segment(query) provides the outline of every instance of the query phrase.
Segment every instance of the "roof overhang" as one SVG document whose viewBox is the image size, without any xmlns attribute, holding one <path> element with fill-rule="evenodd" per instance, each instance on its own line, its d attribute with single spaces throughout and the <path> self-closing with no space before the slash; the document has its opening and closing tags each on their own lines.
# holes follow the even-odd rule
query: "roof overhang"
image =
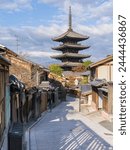
<svg viewBox="0 0 130 150">
<path fill-rule="evenodd" d="M 0 64 L 5 65 L 11 65 L 10 61 L 9 61 L 2 56 L 0 56 Z"/>
<path fill-rule="evenodd" d="M 54 41 L 61 42 L 59 41 L 64 41 L 64 39 L 68 38 L 73 39 L 79 41 L 85 40 L 89 38 L 89 36 L 85 36 L 76 32 L 72 30 L 68 30 L 68 31 L 64 33 L 57 37 L 51 39 Z"/>
<path fill-rule="evenodd" d="M 111 61 L 113 61 L 113 55 L 111 55 L 107 57 L 106 58 L 99 61 L 95 63 L 93 63 L 90 65 L 88 66 L 91 68 L 92 68 L 102 65 Z"/>
<path fill-rule="evenodd" d="M 107 88 L 101 87 L 103 88 L 98 88 L 98 90 L 108 93 L 108 88 Z"/>
<path fill-rule="evenodd" d="M 104 86 L 102 85 L 107 84 L 107 81 L 104 79 L 97 79 L 89 83 L 93 86 L 96 87 Z"/>
</svg>

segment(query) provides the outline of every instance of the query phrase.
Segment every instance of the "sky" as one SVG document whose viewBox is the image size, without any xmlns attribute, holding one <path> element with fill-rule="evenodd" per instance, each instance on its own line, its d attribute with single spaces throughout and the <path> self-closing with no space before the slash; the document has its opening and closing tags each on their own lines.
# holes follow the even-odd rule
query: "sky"
<svg viewBox="0 0 130 150">
<path fill-rule="evenodd" d="M 51 48 L 59 45 L 59 43 L 52 41 L 52 37 L 53 38 L 67 31 L 68 27 L 68 19 L 69 7 L 71 4 L 72 10 L 72 24 L 73 30 L 82 34 L 91 37 L 82 43 L 91 47 L 79 53 L 88 54 L 92 56 L 88 59 L 94 62 L 98 61 L 98 60 L 102 59 L 108 55 L 112 54 L 113 50 L 113 16 L 113 5 L 112 0 L 0 0 L 0 43 L 15 52 L 30 60 L 42 65 L 47 66 L 52 63 L 60 63 L 56 60 L 49 57 L 56 54 L 60 53 L 51 49 Z"/>
</svg>

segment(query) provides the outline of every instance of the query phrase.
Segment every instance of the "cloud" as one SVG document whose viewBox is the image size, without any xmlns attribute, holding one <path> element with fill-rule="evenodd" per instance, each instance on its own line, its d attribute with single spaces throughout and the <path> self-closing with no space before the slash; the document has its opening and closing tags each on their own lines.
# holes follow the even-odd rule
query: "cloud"
<svg viewBox="0 0 130 150">
<path fill-rule="evenodd" d="M 80 0 L 82 1 L 76 0 L 72 0 L 74 1 L 71 1 L 72 12 L 72 16 L 73 22 L 72 24 L 74 28 L 80 24 L 87 26 L 91 25 L 91 26 L 95 25 L 106 24 L 112 24 L 112 12 L 113 14 L 112 5 L 112 0 L 99 0 L 97 3 L 97 0 L 92 0 L 94 1 L 88 0 Z M 59 24 L 63 26 L 63 24 L 68 25 L 68 10 L 70 3 L 68 0 L 64 0 L 59 3 L 58 4 L 57 0 L 53 0 L 53 2 L 50 0 L 48 1 L 44 0 L 40 0 L 44 3 L 50 3 L 54 5 L 57 5 L 57 7 L 59 11 L 58 15 L 54 15 L 53 18 L 53 20 L 51 20 L 51 23 L 54 23 Z"/>
<path fill-rule="evenodd" d="M 38 0 L 39 3 L 49 4 L 54 5 L 60 7 L 58 6 L 64 5 L 65 2 L 70 0 L 60 0 L 62 1 L 56 0 Z"/>
<path fill-rule="evenodd" d="M 65 31 L 65 26 L 61 26 L 63 27 L 61 29 L 60 25 L 54 24 L 52 24 L 48 26 L 42 25 L 40 25 L 36 27 L 30 26 L 24 26 L 22 27 L 26 32 L 27 33 L 30 35 L 34 36 L 35 35 L 37 37 L 39 37 L 39 39 L 52 38 L 53 36 L 57 36 L 56 35 Z"/>
<path fill-rule="evenodd" d="M 21 9 L 26 8 L 31 9 L 32 8 L 31 1 L 33 0 L 0 0 L 0 10 L 15 11 L 17 11 Z"/>
<path fill-rule="evenodd" d="M 51 48 L 59 44 L 50 39 L 54 37 L 63 33 L 67 30 L 68 26 L 68 8 L 71 3 L 67 0 L 61 0 L 63 1 L 55 0 L 37 0 L 41 6 L 45 4 L 53 6 L 58 10 L 56 14 L 55 11 L 51 20 L 47 21 L 49 23 L 43 24 L 40 23 L 34 26 L 32 25 L 28 26 L 27 24 L 23 25 L 19 25 L 18 27 L 0 27 L 0 43 L 3 44 L 16 52 L 17 47 L 16 46 L 17 44 L 15 35 L 18 35 L 19 43 L 20 44 L 19 49 L 20 52 L 30 58 L 36 61 L 40 61 L 41 57 L 42 63 L 45 61 L 54 61 L 48 58 L 55 53 L 57 55 L 57 51 L 50 50 Z M 73 17 L 73 29 L 78 32 L 87 35 L 91 38 L 84 42 L 85 45 L 89 45 L 92 47 L 82 52 L 84 53 L 92 55 L 91 59 L 96 60 L 95 58 L 100 58 L 104 57 L 108 54 L 112 53 L 112 28 L 113 30 L 112 23 L 112 0 L 84 0 L 78 1 L 80 0 L 71 0 L 72 11 Z M 29 8 L 33 9 L 32 0 L 13 0 L 15 1 L 7 0 L 0 0 L 0 9 L 10 10 L 12 11 L 16 11 Z"/>
<path fill-rule="evenodd" d="M 28 57 L 28 56 L 31 57 L 51 57 L 53 55 L 57 55 L 61 53 L 56 52 L 52 52 L 38 51 L 26 51 L 28 52 L 25 51 L 20 53 L 22 54 L 21 55 Z"/>
<path fill-rule="evenodd" d="M 11 46 L 10 45 L 9 43 L 11 43 L 14 45 L 16 45 L 16 39 L 15 35 L 18 35 L 19 41 L 22 48 L 23 46 L 23 49 L 35 49 L 40 47 L 40 49 L 44 46 L 45 48 L 50 49 L 55 44 L 57 43 L 53 42 L 52 42 L 51 38 L 61 34 L 67 30 L 66 26 L 63 26 L 61 29 L 60 25 L 52 24 L 48 26 L 42 25 L 34 27 L 35 26 L 21 26 L 20 28 L 14 27 L 0 27 L 0 36 L 1 34 L 0 42 L 3 43 L 8 43 L 7 45 Z M 76 28 L 75 30 L 79 32 L 87 35 L 96 37 L 105 35 L 112 34 L 112 24 L 102 24 L 90 26 L 79 24 Z M 47 46 L 44 45 L 48 44 L 47 45 Z M 33 46 L 30 46 L 31 45 Z"/>
<path fill-rule="evenodd" d="M 103 15 L 103 13 L 108 14 L 108 13 L 112 14 L 112 0 L 92 0 L 94 1 L 90 0 L 63 0 L 61 1 L 57 0 L 39 0 L 39 2 L 49 4 L 57 6 L 62 12 L 67 12 L 68 14 L 68 8 L 71 4 L 71 6 L 74 11 L 74 15 L 76 12 L 76 16 L 78 14 L 82 14 L 83 16 L 83 13 L 87 14 L 91 16 L 96 16 Z"/>
<path fill-rule="evenodd" d="M 104 16 L 111 16 L 112 18 L 112 0 L 109 0 L 105 1 L 99 5 L 97 6 L 91 5 L 93 4 L 89 5 L 88 6 L 88 11 L 91 19 L 92 18 L 96 18 Z"/>
<path fill-rule="evenodd" d="M 91 26 L 79 25 L 78 27 L 81 32 L 84 33 L 88 34 L 94 36 L 92 35 L 96 36 L 100 36 L 108 34 L 112 34 L 113 30 L 113 25 L 111 24 L 98 24 L 100 25 Z"/>
</svg>

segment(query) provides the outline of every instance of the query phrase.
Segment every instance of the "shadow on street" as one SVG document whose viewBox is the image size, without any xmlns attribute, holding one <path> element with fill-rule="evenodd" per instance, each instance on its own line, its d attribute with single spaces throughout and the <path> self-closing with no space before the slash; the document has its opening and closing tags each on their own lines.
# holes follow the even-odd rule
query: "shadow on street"
<svg viewBox="0 0 130 150">
<path fill-rule="evenodd" d="M 79 120 L 74 119 L 70 119 L 68 120 L 66 116 L 69 115 L 76 115 L 77 113 L 72 106 L 69 106 L 70 102 L 73 103 L 74 99 L 69 100 L 71 101 L 64 102 L 62 103 L 54 109 L 53 110 L 52 112 L 47 114 L 44 118 L 39 121 L 38 124 L 33 127 L 30 132 L 30 150 L 108 150 L 112 149 L 112 146 L 99 136 L 92 130 L 81 121 Z"/>
</svg>

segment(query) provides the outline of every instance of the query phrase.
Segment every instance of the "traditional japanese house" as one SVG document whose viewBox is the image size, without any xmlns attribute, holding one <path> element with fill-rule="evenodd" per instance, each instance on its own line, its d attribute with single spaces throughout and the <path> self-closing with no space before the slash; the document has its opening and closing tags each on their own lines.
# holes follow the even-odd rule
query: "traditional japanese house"
<svg viewBox="0 0 130 150">
<path fill-rule="evenodd" d="M 3 46 L 3 50 L 2 55 L 3 56 L 11 62 L 11 67 L 10 65 L 9 74 L 13 77 L 11 78 L 15 78 L 19 84 L 24 84 L 27 90 L 28 90 L 34 87 L 39 88 L 39 85 L 44 81 L 48 81 L 48 78 L 49 70 L 43 66 L 30 61 L 17 54 L 9 49 Z M 31 107 L 32 112 L 33 111 L 35 110 L 32 110 L 34 107 L 32 109 L 31 105 L 35 106 L 34 102 L 32 105 L 32 97 L 33 97 L 36 90 L 31 90 L 35 92 L 33 92 L 28 94 L 27 93 L 25 98 L 25 89 L 19 91 L 15 86 L 15 90 L 11 91 L 10 96 L 11 96 L 11 118 L 11 122 L 24 122 L 24 120 L 28 120 L 24 117 L 26 116 L 26 110 L 30 111 L 30 109 L 26 109 L 25 107 Z M 9 89 L 11 90 L 11 88 Z M 26 98 L 26 100 L 24 99 Z M 28 113 L 30 113 L 29 111 Z"/>
<path fill-rule="evenodd" d="M 73 67 L 76 67 L 82 64 L 83 60 L 83 59 L 88 58 L 91 56 L 89 55 L 79 54 L 78 52 L 82 50 L 87 49 L 90 47 L 88 46 L 82 45 L 78 42 L 83 41 L 89 38 L 88 36 L 85 36 L 74 31 L 73 32 L 72 25 L 72 21 L 71 6 L 69 9 L 69 27 L 67 31 L 68 32 L 66 32 L 55 38 L 53 38 L 53 41 L 60 42 L 62 42 L 62 44 L 57 47 L 51 48 L 54 50 L 56 50 L 61 52 L 63 53 L 55 56 L 52 56 L 52 58 L 57 59 L 62 61 L 63 62 L 59 65 L 64 69 L 64 71 L 68 70 L 66 71 L 71 71 Z"/>
<path fill-rule="evenodd" d="M 106 58 L 99 61 L 90 65 L 91 75 L 91 83 L 90 81 L 92 88 L 92 105 L 95 109 L 99 110 L 99 109 L 108 114 L 112 114 L 113 112 L 113 57 L 114 56 L 110 55 L 106 57 Z"/>
<path fill-rule="evenodd" d="M 90 65 L 91 73 L 91 80 L 98 79 L 96 78 L 101 79 L 106 79 L 108 81 L 113 81 L 113 57 L 112 55 L 108 55 L 107 57 L 97 62 Z"/>
<path fill-rule="evenodd" d="M 10 62 L 8 60 L 1 56 L 4 52 L 3 46 L 2 48 L 0 45 L 0 150 L 2 145 L 2 144 L 7 136 L 9 126 L 10 122 L 10 98 L 9 94 L 10 96 L 9 89 L 9 68 Z"/>
<path fill-rule="evenodd" d="M 47 81 L 48 79 L 49 70 L 43 66 L 40 65 L 30 61 L 17 54 L 9 49 L 5 47 L 4 46 L 4 51 L 3 56 L 11 62 L 11 64 L 9 74 L 11 74 L 15 75 L 18 79 L 19 80 L 23 82 L 28 87 L 38 86 L 42 81 Z"/>
</svg>

